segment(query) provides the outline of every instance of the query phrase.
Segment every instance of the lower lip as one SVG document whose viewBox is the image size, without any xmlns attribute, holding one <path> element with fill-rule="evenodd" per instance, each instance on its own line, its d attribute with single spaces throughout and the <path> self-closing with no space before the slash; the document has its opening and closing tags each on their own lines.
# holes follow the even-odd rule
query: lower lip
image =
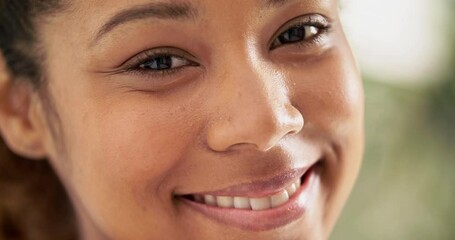
<svg viewBox="0 0 455 240">
<path fill-rule="evenodd" d="M 312 167 L 305 175 L 301 186 L 299 189 L 285 204 L 278 207 L 265 210 L 258 211 L 230 208 L 224 208 L 211 206 L 193 201 L 183 198 L 179 198 L 192 209 L 205 216 L 218 222 L 248 231 L 265 231 L 275 229 L 289 224 L 301 218 L 305 213 L 308 208 L 310 197 L 314 195 L 316 174 Z"/>
</svg>

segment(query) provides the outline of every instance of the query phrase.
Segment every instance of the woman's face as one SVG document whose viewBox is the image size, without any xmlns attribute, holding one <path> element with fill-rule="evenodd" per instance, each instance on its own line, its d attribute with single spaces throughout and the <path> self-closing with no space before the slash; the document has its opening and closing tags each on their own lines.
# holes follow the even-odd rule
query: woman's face
<svg viewBox="0 0 455 240">
<path fill-rule="evenodd" d="M 46 21 L 40 26 L 41 40 L 46 58 L 47 92 L 52 110 L 46 112 L 50 131 L 45 140 L 48 157 L 64 183 L 75 206 L 83 234 L 88 239 L 326 239 L 352 187 L 360 165 L 363 145 L 363 95 L 358 71 L 342 29 L 335 0 L 239 0 L 223 1 L 201 0 L 125 0 L 97 1 L 73 1 L 69 7 Z"/>
</svg>

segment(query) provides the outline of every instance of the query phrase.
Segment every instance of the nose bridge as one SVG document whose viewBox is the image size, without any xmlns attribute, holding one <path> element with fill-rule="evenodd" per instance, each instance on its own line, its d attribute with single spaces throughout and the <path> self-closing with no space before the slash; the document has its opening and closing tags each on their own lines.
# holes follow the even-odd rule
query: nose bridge
<svg viewBox="0 0 455 240">
<path fill-rule="evenodd" d="M 232 93 L 237 95 L 233 102 L 233 106 L 231 114 L 244 121 L 248 118 L 251 121 L 247 121 L 244 123 L 266 124 L 270 127 L 278 127 L 281 123 L 284 111 L 284 107 L 289 103 L 285 86 L 280 77 L 279 74 L 274 74 L 270 71 L 265 66 L 261 68 L 261 65 L 256 63 L 244 65 L 230 80 L 237 82 L 236 83 L 236 88 Z"/>
<path fill-rule="evenodd" d="M 272 147 L 287 134 L 300 131 L 303 126 L 303 118 L 300 112 L 292 106 L 284 79 L 282 75 L 279 71 L 273 70 L 273 66 L 262 60 L 251 52 L 246 52 L 242 54 L 236 53 L 224 58 L 232 60 L 225 62 L 223 73 L 218 80 L 220 83 L 220 90 L 218 95 L 216 96 L 218 108 L 215 119 L 211 124 L 208 133 L 208 143 L 211 148 L 218 151 L 224 151 L 234 146 L 243 145 L 253 146 L 260 150 L 265 151 Z"/>
</svg>

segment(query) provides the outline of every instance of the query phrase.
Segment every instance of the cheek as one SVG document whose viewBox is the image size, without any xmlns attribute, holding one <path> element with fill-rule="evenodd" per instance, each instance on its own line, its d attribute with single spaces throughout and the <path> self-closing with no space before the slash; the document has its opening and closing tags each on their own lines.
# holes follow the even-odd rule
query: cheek
<svg viewBox="0 0 455 240">
<path fill-rule="evenodd" d="M 73 136 L 82 149 L 74 149 L 78 152 L 73 152 L 73 156 L 79 155 L 77 161 L 86 163 L 77 165 L 87 168 L 95 167 L 109 175 L 105 178 L 115 181 L 125 181 L 142 182 L 150 178 L 157 184 L 181 158 L 189 142 L 187 139 L 192 136 L 191 129 L 185 125 L 185 111 L 179 113 L 178 117 L 174 116 L 174 112 L 165 106 L 155 107 L 152 101 L 145 97 L 140 99 L 133 97 L 126 100 L 122 98 L 113 102 L 96 103 L 96 107 L 87 109 L 87 112 L 95 112 L 100 113 L 93 117 L 86 117 L 79 129 L 85 129 L 82 133 Z M 89 155 L 80 156 L 85 153 Z"/>
<path fill-rule="evenodd" d="M 193 113 L 175 105 L 158 103 L 146 95 L 137 94 L 131 95 L 127 94 L 123 97 L 116 96 L 115 98 L 99 100 L 87 98 L 84 104 L 73 105 L 71 116 L 64 116 L 64 128 L 66 132 L 67 159 L 71 164 L 67 176 L 75 200 L 86 209 L 98 224 L 108 232 L 116 233 L 121 237 L 122 233 L 117 233 L 118 224 L 116 218 L 127 219 L 133 226 L 135 221 L 146 222 L 142 226 L 159 225 L 152 216 L 173 216 L 162 212 L 170 209 L 171 190 L 167 183 L 166 179 L 185 154 L 186 149 L 195 137 L 195 128 L 186 124 Z M 172 220 L 163 218 L 159 221 L 172 226 Z M 124 224 L 123 220 L 119 221 Z"/>
<path fill-rule="evenodd" d="M 292 78 L 296 83 L 294 99 L 296 106 L 302 113 L 305 119 L 306 134 L 311 138 L 318 139 L 327 145 L 328 153 L 325 171 L 322 178 L 325 196 L 324 219 L 326 228 L 330 229 L 333 225 L 353 186 L 360 167 L 363 151 L 363 120 L 364 104 L 362 82 L 355 62 L 350 52 L 346 49 L 333 49 L 325 58 L 306 66 L 300 71 L 295 71 Z"/>
<path fill-rule="evenodd" d="M 362 84 L 358 70 L 350 51 L 342 49 L 332 49 L 325 57 L 315 62 L 309 63 L 299 71 L 293 71 L 291 79 L 296 87 L 294 90 L 294 101 L 297 107 L 301 110 L 308 128 L 313 128 L 325 134 L 330 134 L 332 138 L 345 137 L 350 135 L 349 130 L 358 127 L 363 116 L 363 91 Z"/>
</svg>

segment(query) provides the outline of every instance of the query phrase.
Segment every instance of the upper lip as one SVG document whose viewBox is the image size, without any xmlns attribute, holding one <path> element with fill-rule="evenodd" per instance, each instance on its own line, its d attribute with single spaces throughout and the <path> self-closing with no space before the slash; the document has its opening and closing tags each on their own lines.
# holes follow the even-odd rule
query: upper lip
<svg viewBox="0 0 455 240">
<path fill-rule="evenodd" d="M 255 181 L 233 185 L 223 189 L 207 192 L 194 193 L 185 195 L 203 195 L 226 196 L 231 196 L 254 197 L 262 197 L 274 194 L 280 191 L 294 182 L 305 174 L 311 166 L 310 166 L 288 170 L 268 179 L 255 180 Z"/>
</svg>

